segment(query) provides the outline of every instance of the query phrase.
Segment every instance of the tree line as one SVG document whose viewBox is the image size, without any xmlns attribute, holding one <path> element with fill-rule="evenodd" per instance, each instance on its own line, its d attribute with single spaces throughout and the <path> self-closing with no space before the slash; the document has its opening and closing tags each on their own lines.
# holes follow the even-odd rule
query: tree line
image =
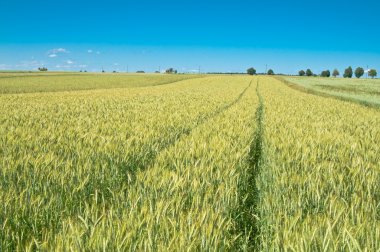
<svg viewBox="0 0 380 252">
<path fill-rule="evenodd" d="M 247 74 L 251 75 L 255 75 L 256 73 L 256 69 L 252 67 L 247 69 Z M 265 73 L 268 75 L 273 75 L 275 74 L 273 70 L 271 69 L 270 69 Z"/>
<path fill-rule="evenodd" d="M 344 70 L 343 77 L 346 78 L 352 78 L 354 74 L 356 78 L 360 78 L 364 75 L 365 71 L 362 67 L 357 67 L 354 72 L 351 66 L 350 66 Z M 323 77 L 329 77 L 331 76 L 336 77 L 340 75 L 340 73 L 338 69 L 334 69 L 332 73 L 332 75 L 330 71 L 331 70 L 325 70 L 321 72 L 320 76 Z M 305 70 L 307 71 L 301 70 L 299 71 L 298 75 L 301 76 L 318 76 L 309 69 Z M 368 75 L 372 78 L 376 77 L 377 73 L 376 69 L 371 69 L 369 70 L 368 71 Z"/>
</svg>

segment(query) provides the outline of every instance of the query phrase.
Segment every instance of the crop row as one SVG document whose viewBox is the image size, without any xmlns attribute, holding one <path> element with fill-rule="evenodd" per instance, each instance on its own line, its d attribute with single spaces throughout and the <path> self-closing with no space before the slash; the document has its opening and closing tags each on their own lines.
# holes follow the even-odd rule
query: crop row
<svg viewBox="0 0 380 252">
<path fill-rule="evenodd" d="M 265 164 L 259 177 L 261 226 L 260 241 L 263 250 L 324 251 L 377 251 L 380 247 L 380 147 L 379 143 L 380 137 L 380 111 L 348 102 L 302 93 L 289 88 L 278 80 L 263 78 L 260 89 L 265 105 Z"/>
<path fill-rule="evenodd" d="M 256 101 L 254 88 L 249 86 L 250 78 L 240 78 L 210 77 L 157 87 L 59 93 L 5 95 L 0 97 L 0 158 L 0 199 L 1 247 L 7 250 L 22 250 L 27 248 L 54 249 L 72 248 L 76 250 L 88 249 L 161 248 L 168 246 L 183 248 L 190 246 L 201 248 L 231 247 L 236 237 L 230 233 L 233 223 L 232 210 L 239 196 L 236 192 L 243 167 L 243 157 L 247 156 Z"/>
</svg>

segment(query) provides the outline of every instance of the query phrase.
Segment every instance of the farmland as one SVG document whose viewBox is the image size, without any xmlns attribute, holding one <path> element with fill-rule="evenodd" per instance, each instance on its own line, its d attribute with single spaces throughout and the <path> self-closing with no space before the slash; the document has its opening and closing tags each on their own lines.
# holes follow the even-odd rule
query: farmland
<svg viewBox="0 0 380 252">
<path fill-rule="evenodd" d="M 128 88 L 161 85 L 186 79 L 200 77 L 196 75 L 175 75 L 165 76 L 154 74 L 145 75 L 133 74 L 105 73 L 99 74 L 77 73 L 54 72 L 50 73 L 12 73 L 0 72 L 0 94 L 9 93 L 22 93 L 45 92 L 70 91 L 79 90 L 109 89 L 110 88 Z"/>
<path fill-rule="evenodd" d="M 380 107 L 380 79 L 352 79 L 332 78 L 310 77 L 286 77 L 285 80 L 298 85 L 306 89 L 311 92 L 320 93 L 340 98 L 346 100 L 355 102 L 369 106 L 376 107 Z"/>
<path fill-rule="evenodd" d="M 266 155 L 267 163 L 260 177 L 262 196 L 260 205 L 264 223 L 262 233 L 264 250 L 281 248 L 298 251 L 305 250 L 335 250 L 358 251 L 362 250 L 375 251 L 380 248 L 380 193 L 380 147 L 378 143 L 380 139 L 380 114 L 378 110 L 369 108 L 353 103 L 307 94 L 288 88 L 279 81 L 269 81 L 260 87 L 266 107 L 265 114 Z M 272 213 L 264 217 L 268 212 Z"/>
<path fill-rule="evenodd" d="M 123 251 L 127 250 L 170 251 L 221 251 L 338 250 L 375 251 L 380 249 L 380 129 L 380 110 L 351 102 L 301 92 L 272 77 L 229 76 L 90 74 L 12 74 L 0 73 L 0 251 L 24 250 Z M 377 90 L 376 84 L 367 83 L 367 90 Z M 380 102 L 374 94 L 369 102 Z"/>
</svg>

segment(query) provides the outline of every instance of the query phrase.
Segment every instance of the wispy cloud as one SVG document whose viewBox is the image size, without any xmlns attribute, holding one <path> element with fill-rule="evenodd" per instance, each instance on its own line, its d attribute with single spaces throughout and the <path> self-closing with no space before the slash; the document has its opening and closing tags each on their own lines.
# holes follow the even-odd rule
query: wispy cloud
<svg viewBox="0 0 380 252">
<path fill-rule="evenodd" d="M 36 67 L 39 67 L 44 65 L 44 62 L 39 61 L 35 60 L 31 60 L 33 61 L 21 61 L 18 65 L 17 63 L 16 67 L 24 67 L 29 68 L 34 67 L 32 68 Z"/>
<path fill-rule="evenodd" d="M 101 54 L 100 51 L 97 51 L 96 53 L 97 55 Z"/>
<path fill-rule="evenodd" d="M 93 51 L 94 50 L 90 49 L 86 51 L 89 53 L 93 53 Z"/>
<path fill-rule="evenodd" d="M 65 68 L 70 68 L 73 66 L 69 65 L 57 65 L 54 67 L 58 68 L 62 68 L 60 69 Z"/>
<path fill-rule="evenodd" d="M 49 50 L 47 53 L 48 57 L 51 58 L 55 58 L 59 56 L 59 54 L 71 53 L 66 49 L 64 48 L 56 48 Z"/>
<path fill-rule="evenodd" d="M 66 63 L 69 64 L 73 64 L 74 62 L 70 60 L 67 60 Z"/>
<path fill-rule="evenodd" d="M 69 51 L 67 49 L 63 48 L 54 48 L 56 49 L 51 49 L 49 52 L 54 54 L 59 53 L 69 53 Z"/>
</svg>

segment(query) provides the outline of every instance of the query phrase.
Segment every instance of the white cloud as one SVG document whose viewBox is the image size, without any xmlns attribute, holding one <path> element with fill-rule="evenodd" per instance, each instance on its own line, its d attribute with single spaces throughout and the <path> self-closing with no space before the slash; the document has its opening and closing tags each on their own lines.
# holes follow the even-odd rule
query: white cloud
<svg viewBox="0 0 380 252">
<path fill-rule="evenodd" d="M 52 49 L 47 52 L 47 56 L 50 58 L 55 58 L 59 56 L 61 54 L 66 53 L 70 53 L 67 49 L 63 48 L 56 48 Z"/>
<path fill-rule="evenodd" d="M 57 65 L 54 67 L 59 68 L 70 68 L 73 66 L 69 65 Z"/>
<path fill-rule="evenodd" d="M 70 53 L 67 49 L 63 48 L 56 48 L 52 49 L 47 52 L 49 56 L 50 55 L 54 55 L 58 56 L 58 54 L 66 53 Z"/>
<path fill-rule="evenodd" d="M 86 65 L 78 65 L 78 67 L 82 68 L 86 68 L 88 66 Z"/>
<path fill-rule="evenodd" d="M 31 60 L 33 61 L 21 61 L 18 65 L 17 63 L 16 67 L 39 67 L 44 66 L 44 63 L 36 60 Z"/>
<path fill-rule="evenodd" d="M 100 53 L 100 51 L 97 51 L 96 54 L 99 55 Z"/>
<path fill-rule="evenodd" d="M 114 63 L 114 66 L 119 66 L 119 63 Z"/>
<path fill-rule="evenodd" d="M 53 49 L 53 52 L 58 53 L 67 53 L 68 51 L 64 48 L 56 48 L 58 49 Z"/>
<path fill-rule="evenodd" d="M 86 52 L 91 53 L 93 53 L 93 51 L 94 50 L 90 49 Z"/>
<path fill-rule="evenodd" d="M 69 64 L 73 64 L 74 62 L 70 60 L 67 60 L 66 63 Z"/>
</svg>

